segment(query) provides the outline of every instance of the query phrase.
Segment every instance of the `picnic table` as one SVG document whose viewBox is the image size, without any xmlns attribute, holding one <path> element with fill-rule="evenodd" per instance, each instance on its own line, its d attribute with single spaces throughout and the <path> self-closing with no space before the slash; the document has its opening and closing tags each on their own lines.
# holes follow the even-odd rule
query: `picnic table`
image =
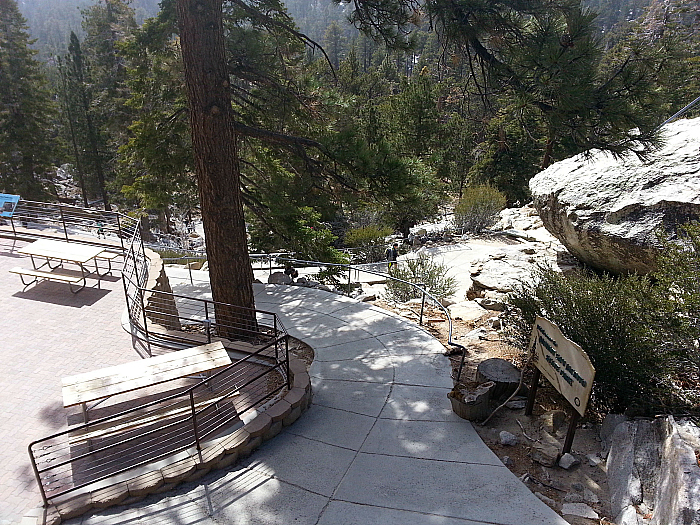
<svg viewBox="0 0 700 525">
<path fill-rule="evenodd" d="M 101 274 L 96 260 L 101 257 L 105 249 L 104 247 L 80 244 L 48 239 L 40 239 L 18 250 L 18 253 L 30 256 L 32 263 L 32 269 L 18 267 L 12 268 L 9 272 L 18 274 L 26 287 L 40 280 L 47 280 L 68 283 L 73 294 L 80 291 L 86 287 L 86 277 L 96 273 L 99 289 Z M 66 262 L 77 266 L 80 271 L 63 271 L 58 269 L 63 267 Z M 94 272 L 86 267 L 90 260 L 94 262 L 95 268 Z M 25 282 L 25 276 L 33 278 L 30 282 Z M 37 260 L 45 259 L 42 263 L 37 265 Z M 73 286 L 79 286 L 74 291 Z"/>
<path fill-rule="evenodd" d="M 219 341 L 154 357 L 143 359 L 68 377 L 62 379 L 63 404 L 65 408 L 77 405 L 82 405 L 84 421 L 88 421 L 88 403 L 98 401 L 112 396 L 145 388 L 169 381 L 208 372 L 230 365 L 232 361 L 222 343 Z"/>
</svg>

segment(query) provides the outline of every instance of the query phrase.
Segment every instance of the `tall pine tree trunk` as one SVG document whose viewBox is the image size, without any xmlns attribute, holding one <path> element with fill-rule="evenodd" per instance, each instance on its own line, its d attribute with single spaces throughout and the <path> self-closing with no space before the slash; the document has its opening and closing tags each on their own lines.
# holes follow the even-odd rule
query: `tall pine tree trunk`
<svg viewBox="0 0 700 525">
<path fill-rule="evenodd" d="M 248 253 L 240 183 L 240 167 L 231 104 L 229 81 L 225 53 L 222 8 L 222 0 L 177 0 L 177 8 L 189 108 L 192 139 L 205 235 L 213 300 L 235 306 L 228 308 L 218 307 L 215 313 L 220 336 L 232 338 L 257 329 L 254 312 L 237 307 L 254 309 L 253 274 Z"/>
</svg>

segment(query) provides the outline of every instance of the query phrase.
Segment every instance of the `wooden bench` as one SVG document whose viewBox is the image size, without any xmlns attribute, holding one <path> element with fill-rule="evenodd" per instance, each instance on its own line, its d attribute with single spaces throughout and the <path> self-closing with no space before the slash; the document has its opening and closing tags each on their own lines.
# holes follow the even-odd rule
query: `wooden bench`
<svg viewBox="0 0 700 525">
<path fill-rule="evenodd" d="M 78 275 L 65 273 L 54 271 L 47 271 L 14 267 L 8 272 L 20 275 L 20 278 L 25 288 L 40 280 L 44 280 L 67 283 L 70 286 L 71 292 L 76 293 L 85 287 L 85 277 Z M 82 282 L 82 285 L 77 290 L 73 290 L 73 285 L 76 285 Z M 34 277 L 31 281 L 25 282 L 24 276 Z"/>
<path fill-rule="evenodd" d="M 66 408 L 71 406 L 82 405 L 85 423 L 87 421 L 87 403 L 107 398 L 116 395 L 149 387 L 173 380 L 208 372 L 228 366 L 233 363 L 223 345 L 220 341 L 123 364 L 65 378 L 62 381 L 63 403 Z"/>
</svg>

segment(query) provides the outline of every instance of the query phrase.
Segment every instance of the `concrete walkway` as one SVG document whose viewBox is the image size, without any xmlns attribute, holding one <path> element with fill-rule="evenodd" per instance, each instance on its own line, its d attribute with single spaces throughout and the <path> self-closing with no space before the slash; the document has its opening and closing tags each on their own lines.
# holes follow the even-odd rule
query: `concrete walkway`
<svg viewBox="0 0 700 525">
<path fill-rule="evenodd" d="M 317 356 L 310 371 L 314 391 L 313 406 L 294 424 L 228 471 L 212 472 L 199 481 L 178 487 L 175 491 L 148 498 L 135 505 L 113 509 L 67 522 L 73 524 L 168 524 L 187 525 L 242 524 L 355 525 L 494 524 L 531 525 L 567 524 L 563 519 L 536 498 L 481 441 L 469 422 L 454 416 L 446 395 L 451 387 L 448 360 L 442 356 L 443 346 L 420 328 L 384 310 L 329 293 L 289 286 L 256 285 L 256 308 L 278 313 L 290 334 L 314 347 Z M 206 286 L 188 285 L 174 286 L 176 293 L 207 294 Z"/>
</svg>

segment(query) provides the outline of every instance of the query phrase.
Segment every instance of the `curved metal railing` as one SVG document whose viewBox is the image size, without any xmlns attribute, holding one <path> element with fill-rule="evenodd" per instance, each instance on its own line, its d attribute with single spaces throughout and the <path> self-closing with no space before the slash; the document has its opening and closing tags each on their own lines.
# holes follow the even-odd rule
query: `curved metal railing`
<svg viewBox="0 0 700 525">
<path fill-rule="evenodd" d="M 382 263 L 354 264 L 332 263 L 304 260 L 285 256 L 288 254 L 278 253 L 276 254 L 250 254 L 251 261 L 258 261 L 258 266 L 253 268 L 259 270 L 267 270 L 270 274 L 274 270 L 281 270 L 286 268 L 288 264 L 299 268 L 320 267 L 339 268 L 343 274 L 348 276 L 348 287 L 347 292 L 349 296 L 352 282 L 352 274 L 366 273 L 378 276 L 383 280 L 391 280 L 409 286 L 415 290 L 417 297 L 421 297 L 421 312 L 419 316 L 419 324 L 423 325 L 423 316 L 426 298 L 442 311 L 448 323 L 448 344 L 462 354 L 462 358 L 457 376 L 461 376 L 466 348 L 462 345 L 453 341 L 452 337 L 453 331 L 453 321 L 446 307 L 419 283 L 410 282 L 393 276 L 388 273 L 375 270 L 371 267 L 386 265 L 386 262 Z M 201 261 L 206 260 L 205 256 L 198 254 L 194 255 L 163 259 L 164 263 L 168 262 L 172 263 L 176 262 Z M 193 281 L 191 269 L 188 265 L 191 283 Z"/>
</svg>

